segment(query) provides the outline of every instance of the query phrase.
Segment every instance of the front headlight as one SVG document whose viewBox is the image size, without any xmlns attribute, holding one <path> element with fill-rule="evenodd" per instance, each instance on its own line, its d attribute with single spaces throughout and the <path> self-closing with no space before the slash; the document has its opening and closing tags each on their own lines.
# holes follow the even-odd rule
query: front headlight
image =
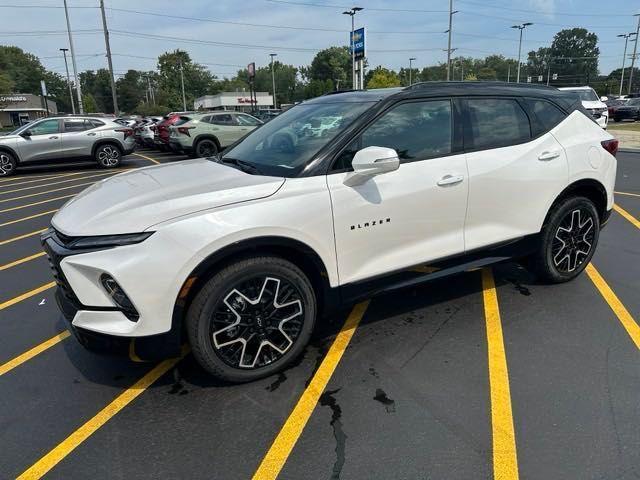
<svg viewBox="0 0 640 480">
<path fill-rule="evenodd" d="M 98 248 L 104 248 L 128 245 L 140 243 L 150 237 L 155 232 L 145 232 L 141 233 L 97 236 L 77 237 L 66 237 L 64 247 L 71 249 Z"/>
</svg>

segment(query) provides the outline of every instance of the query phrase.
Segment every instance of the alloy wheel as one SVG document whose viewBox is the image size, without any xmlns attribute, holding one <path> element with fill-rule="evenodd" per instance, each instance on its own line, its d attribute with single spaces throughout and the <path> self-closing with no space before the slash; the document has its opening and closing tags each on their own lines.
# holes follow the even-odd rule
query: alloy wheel
<svg viewBox="0 0 640 480">
<path fill-rule="evenodd" d="M 594 243 L 595 233 L 595 223 L 591 212 L 585 209 L 579 208 L 568 212 L 561 221 L 553 240 L 551 253 L 552 253 L 554 264 L 558 272 L 566 274 L 572 272 L 582 265 L 584 261 L 588 258 Z"/>
<path fill-rule="evenodd" d="M 98 154 L 98 158 L 101 164 L 106 167 L 111 167 L 116 166 L 119 162 L 120 157 L 120 153 L 118 149 L 110 146 L 105 146 L 100 150 Z"/>
<path fill-rule="evenodd" d="M 0 152 L 0 176 L 8 176 L 13 172 L 14 166 L 12 159 L 6 154 Z"/>
<path fill-rule="evenodd" d="M 218 356 L 227 364 L 235 368 L 252 369 L 266 366 L 280 359 L 292 346 L 301 332 L 304 320 L 304 310 L 301 292 L 291 282 L 285 279 L 272 276 L 258 276 L 244 281 L 232 288 L 218 302 L 214 309 L 211 322 L 213 345 Z"/>
<path fill-rule="evenodd" d="M 197 151 L 199 157 L 211 157 L 217 153 L 217 149 L 215 145 L 212 141 L 207 140 L 203 140 L 198 144 Z"/>
</svg>

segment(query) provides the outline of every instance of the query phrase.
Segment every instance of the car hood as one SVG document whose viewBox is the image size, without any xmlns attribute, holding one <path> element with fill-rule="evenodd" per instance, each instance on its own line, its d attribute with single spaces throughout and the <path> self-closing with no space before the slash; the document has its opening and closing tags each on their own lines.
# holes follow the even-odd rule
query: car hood
<svg viewBox="0 0 640 480">
<path fill-rule="evenodd" d="M 582 105 L 587 109 L 606 108 L 607 108 L 606 104 L 600 101 L 582 101 Z"/>
<path fill-rule="evenodd" d="M 640 107 L 640 106 L 636 105 L 626 105 L 622 106 L 614 107 L 617 111 L 623 111 L 627 110 L 629 111 L 634 110 L 638 110 Z"/>
<path fill-rule="evenodd" d="M 160 222 L 195 212 L 270 196 L 284 184 L 284 178 L 254 175 L 205 159 L 197 159 L 182 162 L 142 168 L 119 174 L 96 183 L 73 198 L 52 218 L 52 226 L 68 236 L 92 236 L 141 232 Z"/>
</svg>

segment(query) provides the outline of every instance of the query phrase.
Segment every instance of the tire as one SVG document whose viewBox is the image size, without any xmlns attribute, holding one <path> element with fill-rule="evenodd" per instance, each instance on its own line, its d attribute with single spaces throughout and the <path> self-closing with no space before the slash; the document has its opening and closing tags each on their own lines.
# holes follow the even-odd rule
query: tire
<svg viewBox="0 0 640 480">
<path fill-rule="evenodd" d="M 94 154 L 94 158 L 100 168 L 115 168 L 119 166 L 121 162 L 122 155 L 122 151 L 118 146 L 109 143 L 98 146 Z"/>
<path fill-rule="evenodd" d="M 218 145 L 215 140 L 207 138 L 197 141 L 194 147 L 193 154 L 196 158 L 209 157 L 215 156 L 219 151 Z"/>
<path fill-rule="evenodd" d="M 14 155 L 8 152 L 4 151 L 0 151 L 0 177 L 6 177 L 15 174 L 17 166 L 17 161 Z"/>
<path fill-rule="evenodd" d="M 187 313 L 186 328 L 193 354 L 203 368 L 218 379 L 236 383 L 247 382 L 271 375 L 283 369 L 300 355 L 308 342 L 314 327 L 316 316 L 316 300 L 312 285 L 304 273 L 293 264 L 279 257 L 263 256 L 244 259 L 227 266 L 208 279 L 195 296 Z"/>
<path fill-rule="evenodd" d="M 560 201 L 551 211 L 541 234 L 541 240 L 537 251 L 529 259 L 529 268 L 543 281 L 549 283 L 560 283 L 570 281 L 579 275 L 587 266 L 594 254 L 599 237 L 600 227 L 599 215 L 593 202 L 585 197 L 570 197 Z"/>
</svg>

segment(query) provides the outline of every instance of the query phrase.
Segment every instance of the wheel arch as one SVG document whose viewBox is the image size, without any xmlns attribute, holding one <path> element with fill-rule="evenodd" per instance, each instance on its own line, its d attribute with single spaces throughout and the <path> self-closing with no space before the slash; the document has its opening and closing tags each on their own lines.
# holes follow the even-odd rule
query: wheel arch
<svg viewBox="0 0 640 480">
<path fill-rule="evenodd" d="M 589 178 L 590 179 L 582 179 L 574 182 L 565 188 L 556 198 L 548 210 L 543 226 L 546 225 L 551 213 L 559 202 L 567 198 L 574 196 L 583 196 L 591 200 L 595 205 L 601 222 L 606 219 L 607 207 L 607 191 L 603 184 L 597 180 Z"/>
<path fill-rule="evenodd" d="M 120 141 L 116 139 L 110 138 L 103 138 L 105 139 L 100 139 L 95 142 L 92 148 L 91 157 L 95 157 L 96 150 L 101 146 L 108 144 L 116 146 L 120 151 L 121 155 L 125 154 L 124 153 L 124 148 Z"/>
<path fill-rule="evenodd" d="M 20 162 L 20 158 L 15 149 L 6 145 L 0 145 L 0 152 L 5 152 L 10 154 L 16 159 L 16 163 L 19 164 Z"/>
<path fill-rule="evenodd" d="M 213 140 L 216 144 L 219 151 L 223 150 L 222 149 L 219 139 L 213 134 L 209 133 L 201 133 L 203 134 L 199 134 L 194 138 L 193 143 L 193 148 L 195 152 L 195 150 L 198 142 L 205 139 Z"/>
</svg>

